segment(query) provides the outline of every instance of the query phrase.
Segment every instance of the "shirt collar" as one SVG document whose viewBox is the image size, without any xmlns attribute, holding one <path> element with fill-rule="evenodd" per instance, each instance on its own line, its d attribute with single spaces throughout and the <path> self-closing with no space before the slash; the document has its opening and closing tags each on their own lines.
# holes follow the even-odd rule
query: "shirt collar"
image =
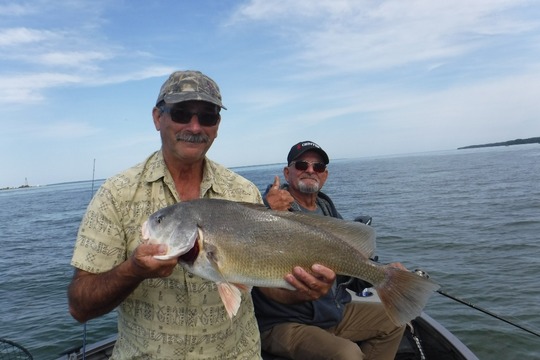
<svg viewBox="0 0 540 360">
<path fill-rule="evenodd" d="M 223 194 L 226 183 L 223 178 L 223 174 L 219 174 L 219 170 L 217 164 L 206 157 L 204 158 L 203 177 L 201 185 L 201 193 L 204 198 L 206 194 L 210 189 L 217 194 Z M 164 161 L 162 151 L 157 151 L 148 158 L 146 162 L 146 169 L 145 180 L 148 182 L 155 182 L 162 179 L 173 189 L 175 188 L 171 175 Z"/>
</svg>

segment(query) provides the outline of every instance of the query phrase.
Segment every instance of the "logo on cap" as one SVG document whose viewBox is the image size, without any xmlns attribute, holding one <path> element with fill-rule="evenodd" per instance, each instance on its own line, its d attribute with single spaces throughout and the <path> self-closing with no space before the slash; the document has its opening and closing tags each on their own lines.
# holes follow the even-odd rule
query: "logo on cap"
<svg viewBox="0 0 540 360">
<path fill-rule="evenodd" d="M 321 155 L 325 164 L 329 164 L 329 158 L 325 151 L 317 144 L 311 141 L 302 141 L 292 146 L 292 147 L 287 157 L 287 163 L 290 164 L 294 160 L 304 153 L 308 151 L 315 151 Z"/>
</svg>

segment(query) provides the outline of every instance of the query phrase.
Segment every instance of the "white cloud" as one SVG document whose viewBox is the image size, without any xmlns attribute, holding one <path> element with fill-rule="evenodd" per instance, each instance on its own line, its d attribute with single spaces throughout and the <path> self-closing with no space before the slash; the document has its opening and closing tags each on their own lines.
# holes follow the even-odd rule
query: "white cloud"
<svg viewBox="0 0 540 360">
<path fill-rule="evenodd" d="M 0 4 L 0 16 L 19 16 L 34 13 L 35 11 L 34 7 L 19 3 L 14 3 L 10 4 Z"/>
<path fill-rule="evenodd" d="M 134 70 L 124 69 L 124 71 L 117 73 L 113 73 L 93 78 L 86 79 L 86 84 L 94 86 L 100 85 L 121 83 L 140 80 L 168 75 L 173 71 L 178 69 L 176 67 L 156 65 L 145 65 L 147 66 L 142 66 Z"/>
<path fill-rule="evenodd" d="M 17 75 L 0 76 L 0 103 L 33 103 L 42 101 L 44 97 L 42 91 L 49 88 L 57 86 L 63 86 L 74 83 L 81 82 L 79 76 L 67 74 L 45 72 L 43 73 L 29 73 Z"/>
<path fill-rule="evenodd" d="M 240 26 L 244 24 L 257 25 L 272 25 L 278 35 L 297 44 L 290 56 L 290 61 L 310 69 L 311 77 L 316 70 L 316 76 L 381 70 L 425 61 L 439 63 L 446 59 L 452 59 L 482 48 L 488 48 L 492 45 L 486 36 L 499 35 L 513 35 L 531 31 L 539 26 L 540 20 L 514 16 L 511 11 L 527 5 L 531 1 L 501 0 L 479 0 L 471 2 L 467 0 L 446 2 L 426 0 L 408 1 L 397 0 L 378 2 L 343 0 L 310 1 L 254 0 L 242 6 L 232 15 L 229 24 Z"/>
<path fill-rule="evenodd" d="M 32 140 L 30 141 L 41 140 L 52 140 L 56 141 L 63 140 L 69 140 L 71 141 L 91 136 L 101 132 L 101 129 L 82 122 L 74 121 L 50 121 L 43 123 L 41 118 L 36 121 L 31 119 L 24 123 L 20 123 L 15 126 L 4 128 L 5 133 L 10 136 L 9 140 L 19 139 Z"/>
<path fill-rule="evenodd" d="M 83 64 L 90 64 L 109 59 L 113 56 L 102 52 L 94 51 L 56 51 L 54 52 L 49 52 L 36 57 L 34 61 L 49 66 L 58 66 L 79 67 Z M 31 62 L 32 58 L 27 60 Z"/>
<path fill-rule="evenodd" d="M 41 138 L 64 139 L 69 139 L 71 140 L 90 136 L 95 134 L 99 132 L 99 129 L 84 123 L 76 122 L 56 122 L 58 123 L 49 124 L 33 131 L 30 135 Z"/>
<path fill-rule="evenodd" d="M 31 43 L 37 43 L 57 38 L 57 37 L 53 32 L 45 30 L 39 30 L 23 27 L 16 28 L 11 28 L 0 30 L 0 47 L 5 47 L 4 51 L 10 51 L 9 47 L 18 46 L 26 46 Z"/>
</svg>

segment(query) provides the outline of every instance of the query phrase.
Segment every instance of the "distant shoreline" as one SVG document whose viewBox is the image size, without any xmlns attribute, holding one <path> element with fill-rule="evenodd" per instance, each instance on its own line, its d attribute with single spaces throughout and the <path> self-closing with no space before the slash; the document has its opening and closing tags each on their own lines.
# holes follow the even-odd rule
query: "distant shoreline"
<svg viewBox="0 0 540 360">
<path fill-rule="evenodd" d="M 457 148 L 458 150 L 465 149 L 481 148 L 488 147 L 505 146 L 540 143 L 540 137 L 531 137 L 533 138 L 511 140 L 503 142 L 492 143 L 466 146 Z M 55 183 L 44 185 L 30 185 L 26 184 L 18 186 L 14 186 L 0 187 L 0 191 L 5 190 L 12 190 L 17 189 L 32 188 L 41 186 L 45 186 L 60 185 L 69 183 L 86 182 L 92 180 L 78 180 L 72 181 Z M 265 167 L 274 166 L 281 164 L 282 163 L 273 163 L 269 164 L 249 165 L 238 166 L 234 166 L 230 168 L 234 170 Z M 334 159 L 333 161 L 348 159 L 349 158 L 341 158 L 339 159 Z M 103 181 L 106 179 L 96 179 L 95 182 Z M 395 156 L 400 154 L 392 154 L 386 156 Z"/>
<path fill-rule="evenodd" d="M 6 187 L 0 188 L 0 190 L 5 190 L 16 189 L 29 188 L 34 186 L 27 185 L 25 184 L 26 185 L 22 185 L 15 187 Z"/>
<path fill-rule="evenodd" d="M 492 143 L 477 145 L 471 145 L 463 147 L 459 147 L 458 150 L 464 149 L 481 148 L 486 147 L 507 146 L 515 145 L 530 144 L 536 143 L 540 144 L 540 137 L 534 137 L 532 138 L 511 140 L 503 142 Z"/>
</svg>

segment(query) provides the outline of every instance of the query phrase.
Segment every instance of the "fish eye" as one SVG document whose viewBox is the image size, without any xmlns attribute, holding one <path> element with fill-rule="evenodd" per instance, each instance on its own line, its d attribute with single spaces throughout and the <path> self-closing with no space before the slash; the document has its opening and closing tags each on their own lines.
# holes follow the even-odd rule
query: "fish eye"
<svg viewBox="0 0 540 360">
<path fill-rule="evenodd" d="M 160 216 L 156 217 L 156 222 L 159 224 L 162 222 L 163 216 Z"/>
</svg>

